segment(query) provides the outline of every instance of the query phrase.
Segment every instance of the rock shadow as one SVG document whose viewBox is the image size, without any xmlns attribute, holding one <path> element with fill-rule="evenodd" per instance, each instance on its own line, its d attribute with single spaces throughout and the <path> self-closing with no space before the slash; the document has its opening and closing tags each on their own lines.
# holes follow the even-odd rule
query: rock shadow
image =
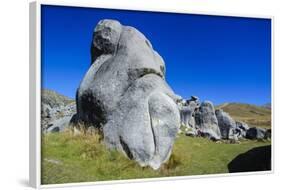
<svg viewBox="0 0 281 190">
<path fill-rule="evenodd" d="M 239 172 L 247 172 L 260 171 L 264 171 L 271 170 L 271 145 L 267 145 L 269 146 L 265 146 L 254 148 L 246 152 L 239 155 L 232 160 L 228 165 L 228 169 L 230 173 Z"/>
</svg>

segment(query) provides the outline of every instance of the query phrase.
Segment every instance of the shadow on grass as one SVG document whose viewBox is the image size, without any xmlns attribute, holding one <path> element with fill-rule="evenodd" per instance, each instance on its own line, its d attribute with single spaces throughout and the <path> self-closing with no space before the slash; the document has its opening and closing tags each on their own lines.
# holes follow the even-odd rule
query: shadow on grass
<svg viewBox="0 0 281 190">
<path fill-rule="evenodd" d="M 267 145 L 269 146 L 265 146 L 254 148 L 246 152 L 239 155 L 232 160 L 228 165 L 228 169 L 230 173 L 239 172 L 243 172 L 260 171 L 264 171 L 271 170 L 271 145 Z"/>
</svg>

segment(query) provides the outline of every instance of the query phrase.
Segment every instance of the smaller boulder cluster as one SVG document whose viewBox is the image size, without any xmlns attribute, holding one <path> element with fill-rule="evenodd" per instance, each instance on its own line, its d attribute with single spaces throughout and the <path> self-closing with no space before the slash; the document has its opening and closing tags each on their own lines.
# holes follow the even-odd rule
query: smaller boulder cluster
<svg viewBox="0 0 281 190">
<path fill-rule="evenodd" d="M 214 141 L 223 140 L 230 140 L 233 142 L 238 142 L 240 138 L 255 139 L 264 139 L 271 138 L 271 130 L 267 130 L 262 128 L 256 127 L 250 127 L 245 123 L 241 121 L 235 121 L 229 114 L 225 112 L 221 109 L 216 109 L 211 101 L 204 101 L 200 103 L 199 98 L 195 96 L 191 96 L 191 98 L 187 100 L 180 98 L 178 99 L 177 104 L 180 112 L 181 122 L 181 128 L 179 132 L 182 133 L 184 132 L 187 136 L 199 136 L 208 138 Z"/>
<path fill-rule="evenodd" d="M 43 103 L 41 107 L 41 114 L 42 130 L 44 133 L 53 132 L 60 132 L 62 131 L 69 126 L 69 123 L 71 119 L 76 112 L 76 107 L 75 103 L 73 103 L 63 106 L 59 106 L 51 107 L 50 105 L 46 104 Z"/>
<path fill-rule="evenodd" d="M 75 102 L 64 96 L 60 95 L 53 91 L 49 90 L 42 90 L 42 94 L 41 99 L 42 99 L 41 110 L 41 121 L 42 131 L 43 133 L 56 132 L 60 132 L 67 128 L 71 119 L 76 112 L 76 106 Z"/>
</svg>

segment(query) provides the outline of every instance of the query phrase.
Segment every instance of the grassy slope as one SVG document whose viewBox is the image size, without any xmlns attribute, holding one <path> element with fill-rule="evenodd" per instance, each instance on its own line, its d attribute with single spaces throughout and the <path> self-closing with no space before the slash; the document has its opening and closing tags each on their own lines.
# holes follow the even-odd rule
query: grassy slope
<svg viewBox="0 0 281 190">
<path fill-rule="evenodd" d="M 226 173 L 228 172 L 227 164 L 240 153 L 244 153 L 251 148 L 270 144 L 270 142 L 244 141 L 240 144 L 220 144 L 212 142 L 202 138 L 196 138 L 181 136 L 177 139 L 172 154 L 168 163 L 164 164 L 159 170 L 155 171 L 147 167 L 143 169 L 133 161 L 127 159 L 122 154 L 115 151 L 110 151 L 106 149 L 102 143 L 100 143 L 97 135 L 81 135 L 73 136 L 69 133 L 63 133 L 44 135 L 42 139 L 42 170 L 42 183 L 47 184 L 77 182 L 84 182 L 104 180 L 109 180 L 128 179 L 154 177 L 171 176 L 196 175 L 203 174 Z"/>
<path fill-rule="evenodd" d="M 255 126 L 267 128 L 271 128 L 271 110 L 266 108 L 248 104 L 233 103 L 229 103 L 227 104 L 223 104 L 219 106 L 217 106 L 217 108 L 221 108 L 226 112 L 230 114 L 235 120 L 243 121 L 250 125 Z"/>
</svg>

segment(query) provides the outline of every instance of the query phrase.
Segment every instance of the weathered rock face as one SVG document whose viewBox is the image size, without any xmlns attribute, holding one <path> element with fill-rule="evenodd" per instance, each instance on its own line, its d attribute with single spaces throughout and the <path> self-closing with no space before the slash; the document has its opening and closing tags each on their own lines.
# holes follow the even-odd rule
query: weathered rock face
<svg viewBox="0 0 281 190">
<path fill-rule="evenodd" d="M 193 128 L 195 127 L 194 112 L 199 106 L 199 98 L 192 96 L 190 100 L 187 100 L 182 102 L 178 105 L 179 107 L 181 120 L 181 124 L 187 127 L 188 128 Z"/>
<path fill-rule="evenodd" d="M 236 127 L 241 129 L 245 131 L 249 129 L 249 128 L 248 124 L 245 123 L 240 121 L 236 121 Z"/>
<path fill-rule="evenodd" d="M 208 137 L 212 139 L 218 140 L 221 138 L 221 134 L 218 125 L 218 121 L 215 114 L 215 110 L 213 105 L 212 102 L 208 101 L 203 101 L 205 102 L 202 102 L 199 108 L 195 113 L 195 119 L 196 127 L 200 132 L 201 135 L 204 136 Z"/>
<path fill-rule="evenodd" d="M 249 128 L 246 133 L 246 138 L 251 139 L 262 139 L 266 138 L 266 130 L 262 128 L 254 127 L 250 128 Z"/>
<path fill-rule="evenodd" d="M 215 112 L 218 122 L 219 128 L 221 133 L 221 137 L 224 139 L 229 139 L 234 138 L 232 137 L 236 134 L 235 132 L 236 124 L 234 120 L 229 116 L 229 114 L 220 109 L 216 110 Z"/>
<path fill-rule="evenodd" d="M 260 138 L 271 139 L 271 130 L 267 130 L 260 128 L 250 128 L 246 123 L 239 121 L 235 121 L 229 114 L 225 112 L 221 109 L 214 111 L 214 107 L 211 101 L 206 101 L 201 104 L 200 105 L 199 98 L 195 96 L 191 96 L 191 99 L 187 100 L 182 98 L 183 97 L 178 96 L 177 104 L 180 112 L 181 122 L 181 129 L 179 132 L 181 135 L 183 128 L 185 131 L 185 135 L 194 137 L 195 136 L 199 136 L 215 140 L 226 139 L 231 141 L 228 142 L 234 143 L 238 142 L 240 138 L 257 139 L 262 139 Z"/>
<path fill-rule="evenodd" d="M 235 130 L 237 131 L 239 139 L 240 138 L 246 138 L 246 132 L 249 128 L 248 124 L 244 123 L 245 122 L 236 121 L 236 128 Z"/>
<path fill-rule="evenodd" d="M 264 138 L 267 139 L 271 139 L 272 134 L 271 133 L 271 129 L 267 129 L 265 133 L 265 134 Z"/>
<path fill-rule="evenodd" d="M 180 116 L 179 111 L 175 102 L 178 97 L 174 93 L 165 81 L 165 68 L 164 61 L 158 53 L 154 51 L 150 42 L 146 39 L 144 35 L 134 28 L 129 26 L 122 26 L 118 21 L 110 20 L 103 20 L 98 23 L 95 29 L 92 47 L 92 64 L 81 83 L 78 89 L 76 97 L 77 109 L 76 121 L 82 121 L 89 125 L 101 128 L 104 134 L 105 143 L 112 148 L 116 148 L 122 151 L 130 158 L 135 160 L 142 166 L 148 165 L 155 169 L 159 168 L 161 164 L 169 158 L 171 151 L 180 123 Z"/>
</svg>

